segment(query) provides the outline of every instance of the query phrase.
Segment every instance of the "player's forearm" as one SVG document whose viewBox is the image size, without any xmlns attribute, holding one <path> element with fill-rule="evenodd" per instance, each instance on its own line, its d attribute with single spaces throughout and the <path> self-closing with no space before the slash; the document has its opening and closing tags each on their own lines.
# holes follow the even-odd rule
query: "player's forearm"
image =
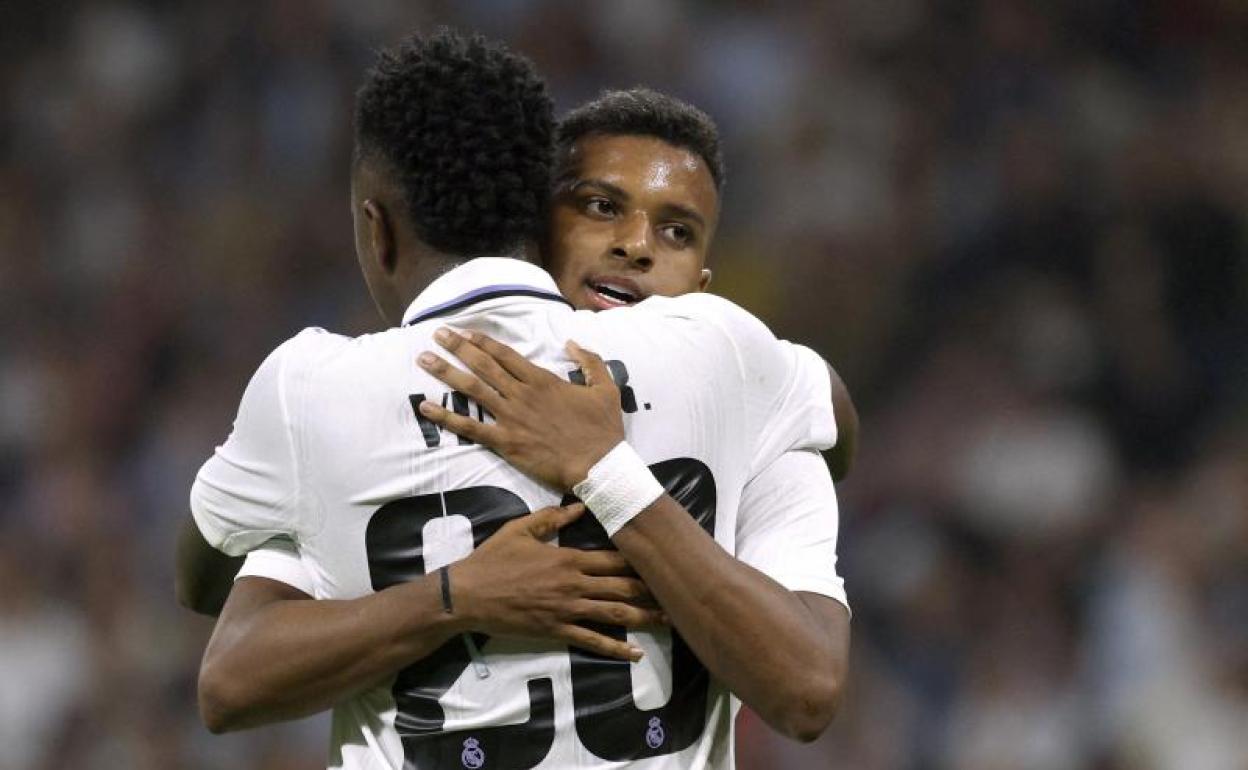
<svg viewBox="0 0 1248 770">
<path fill-rule="evenodd" d="M 748 565 L 730 556 L 707 535 L 675 500 L 665 494 L 614 535 L 613 542 L 647 584 L 676 627 L 706 668 L 774 728 L 799 740 L 811 740 L 822 732 L 835 713 L 845 675 L 848 638 L 832 638 L 799 596 Z"/>
<path fill-rule="evenodd" d="M 215 733 L 234 730 L 315 714 L 384 681 L 403 667 L 431 653 L 461 630 L 454 619 L 442 611 L 437 576 L 403 584 L 356 600 L 317 600 L 289 598 L 303 595 L 274 581 L 252 578 L 240 580 L 226 606 L 206 652 L 200 674 L 200 711 L 206 725 Z"/>
</svg>

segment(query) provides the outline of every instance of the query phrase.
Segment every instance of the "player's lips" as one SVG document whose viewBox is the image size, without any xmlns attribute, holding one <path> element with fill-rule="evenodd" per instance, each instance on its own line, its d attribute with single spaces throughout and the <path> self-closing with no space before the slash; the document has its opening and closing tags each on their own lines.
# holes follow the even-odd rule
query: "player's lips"
<svg viewBox="0 0 1248 770">
<path fill-rule="evenodd" d="M 645 299 L 647 295 L 636 282 L 630 279 L 619 277 L 593 276 L 586 281 L 587 292 L 591 305 L 601 310 L 616 308 L 632 305 Z"/>
</svg>

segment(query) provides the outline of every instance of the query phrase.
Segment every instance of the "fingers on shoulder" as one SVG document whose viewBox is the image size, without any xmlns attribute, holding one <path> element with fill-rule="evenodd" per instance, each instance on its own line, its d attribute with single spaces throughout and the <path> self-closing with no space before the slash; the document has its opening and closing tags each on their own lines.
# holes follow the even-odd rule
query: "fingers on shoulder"
<svg viewBox="0 0 1248 770">
<path fill-rule="evenodd" d="M 469 341 L 515 378 L 526 383 L 540 382 L 555 376 L 552 373 L 530 361 L 509 346 L 481 332 L 470 332 Z"/>
<path fill-rule="evenodd" d="M 500 394 L 475 373 L 461 370 L 435 354 L 426 351 L 418 357 L 418 363 L 423 369 L 444 384 L 476 401 L 487 408 L 497 409 L 500 405 Z"/>
</svg>

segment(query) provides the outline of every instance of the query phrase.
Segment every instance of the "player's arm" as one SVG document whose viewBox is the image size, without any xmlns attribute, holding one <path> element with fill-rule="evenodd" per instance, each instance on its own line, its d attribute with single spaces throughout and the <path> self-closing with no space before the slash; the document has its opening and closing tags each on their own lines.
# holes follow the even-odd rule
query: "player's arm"
<svg viewBox="0 0 1248 770">
<path fill-rule="evenodd" d="M 584 513 L 583 505 L 549 508 L 507 523 L 468 557 L 447 567 L 450 613 L 443 599 L 441 573 L 433 573 L 361 598 L 346 600 L 310 600 L 308 594 L 282 581 L 249 575 L 236 581 L 206 650 L 198 679 L 201 717 L 212 732 L 235 730 L 314 714 L 382 682 L 463 632 L 552 640 L 577 646 L 609 657 L 637 660 L 641 650 L 584 627 L 589 623 L 612 623 L 634 627 L 658 624 L 664 618 L 620 554 L 580 552 L 554 548 L 547 542 L 557 530 Z"/>
<path fill-rule="evenodd" d="M 184 523 L 177 547 L 176 593 L 181 604 L 192 611 L 213 617 L 219 617 L 236 578 L 248 576 L 263 577 L 287 583 L 310 597 L 314 592 L 311 576 L 301 561 L 297 546 L 288 538 L 278 537 L 266 542 L 262 547 L 251 551 L 244 557 L 228 556 L 209 545 L 192 519 Z"/>
<path fill-rule="evenodd" d="M 661 496 L 613 535 L 612 542 L 642 576 L 678 630 L 705 666 L 773 728 L 795 739 L 810 742 L 821 735 L 837 712 L 847 675 L 850 633 L 848 610 L 839 601 L 819 593 L 791 591 L 770 576 L 726 552 L 667 493 Z"/>
<path fill-rule="evenodd" d="M 264 581 L 241 580 L 228 599 L 200 669 L 200 699 L 203 718 L 212 730 L 228 730 L 314 713 L 373 684 L 434 649 L 460 630 L 549 639 L 579 646 L 611 657 L 634 658 L 640 651 L 578 624 L 609 622 L 634 626 L 658 623 L 659 614 L 620 554 L 571 554 L 542 541 L 580 512 L 568 509 L 547 509 L 507 523 L 467 558 L 449 567 L 452 613 L 442 608 L 441 587 L 424 578 L 365 598 L 340 601 L 307 601 L 306 594 Z M 208 544 L 230 556 L 243 555 L 277 539 L 298 548 L 319 525 L 301 487 L 302 472 L 298 466 L 301 416 L 287 410 L 299 400 L 286 398 L 284 385 L 292 368 L 306 365 L 306 357 L 327 338 L 307 332 L 282 345 L 262 363 L 246 389 L 231 436 L 202 467 L 191 489 L 190 504 L 196 525 Z"/>
<path fill-rule="evenodd" d="M 199 673 L 199 703 L 202 720 L 211 732 L 220 733 L 313 714 L 374 685 L 406 665 L 432 652 L 458 632 L 462 619 L 442 612 L 437 583 L 427 577 L 355 600 L 317 601 L 283 582 L 257 577 L 242 577 L 234 584 L 208 645 Z"/>
<path fill-rule="evenodd" d="M 306 593 L 276 581 L 246 577 L 230 591 L 199 671 L 200 714 L 211 731 L 220 732 L 313 713 L 369 684 L 382 672 L 395 670 L 406 656 L 423 654 L 445 641 L 455 620 L 441 617 L 426 585 L 403 586 L 364 600 L 328 603 L 309 601 Z M 195 531 L 184 532 L 179 542 L 178 589 L 181 597 L 209 610 L 220 590 L 208 587 L 212 577 L 228 570 L 226 557 L 239 557 L 278 537 L 296 545 L 309 525 L 304 522 L 297 444 L 298 415 L 289 413 L 284 376 L 320 339 L 305 333 L 283 344 L 261 364 L 244 393 L 232 433 L 201 468 L 189 495 Z M 372 625 L 356 629 L 351 622 L 371 619 Z M 418 628 L 400 624 L 410 619 L 420 624 Z"/>
<path fill-rule="evenodd" d="M 325 337 L 308 330 L 282 344 L 258 367 L 245 390 L 230 436 L 201 467 L 190 492 L 191 519 L 183 524 L 176 539 L 175 592 L 178 602 L 192 611 L 214 616 L 219 614 L 243 559 L 241 555 L 278 535 L 293 539 L 300 526 L 299 504 L 300 486 L 291 420 L 284 395 L 283 374 L 289 366 Z"/>
<path fill-rule="evenodd" d="M 663 494 L 615 534 L 612 542 L 636 570 L 704 665 L 773 727 L 794 738 L 813 741 L 833 717 L 843 685 L 848 645 L 848 617 L 842 605 L 827 597 L 799 595 L 724 551 L 671 496 Z M 618 391 L 601 359 L 570 344 L 569 353 L 583 367 L 589 387 L 573 386 L 484 335 L 441 332 L 437 339 L 473 372 L 463 372 L 430 353 L 420 355 L 420 364 L 447 385 L 477 401 L 497 418 L 495 425 L 462 418 L 427 401 L 421 407 L 424 416 L 459 434 L 497 450 L 516 467 L 566 491 L 587 477 L 592 467 L 624 440 Z"/>
<path fill-rule="evenodd" d="M 188 518 L 180 528 L 176 548 L 175 571 L 175 592 L 178 602 L 184 607 L 198 613 L 215 617 L 219 615 L 230 592 L 235 577 L 243 563 L 243 557 L 231 557 L 212 547 L 204 538 L 193 520 Z"/>
<path fill-rule="evenodd" d="M 829 363 L 827 367 L 830 381 L 833 411 L 837 430 L 837 442 L 826 454 L 830 471 L 834 480 L 839 481 L 843 480 L 851 470 L 857 449 L 859 424 L 857 411 L 847 387 L 842 379 Z"/>
</svg>

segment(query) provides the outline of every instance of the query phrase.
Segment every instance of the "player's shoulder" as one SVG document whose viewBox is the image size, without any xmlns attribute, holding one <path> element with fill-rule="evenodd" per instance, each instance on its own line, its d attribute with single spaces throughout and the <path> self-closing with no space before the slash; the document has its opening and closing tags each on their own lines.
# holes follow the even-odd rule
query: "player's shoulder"
<svg viewBox="0 0 1248 770">
<path fill-rule="evenodd" d="M 274 348 L 260 365 L 252 377 L 252 386 L 259 388 L 274 388 L 280 391 L 286 391 L 292 383 L 306 384 L 329 370 L 333 361 L 354 344 L 354 338 L 332 333 L 319 327 L 307 327 Z"/>
<path fill-rule="evenodd" d="M 712 330 L 724 343 L 729 345 L 744 359 L 774 354 L 778 349 L 780 342 L 765 323 L 752 313 L 734 302 L 720 296 L 704 292 L 697 292 L 674 297 L 652 297 L 636 306 L 639 310 L 656 314 L 667 319 L 700 325 Z"/>
<path fill-rule="evenodd" d="M 282 346 L 288 346 L 294 350 L 307 354 L 313 354 L 331 349 L 337 348 L 350 343 L 353 338 L 331 332 L 321 327 L 306 327 L 284 342 Z"/>
<path fill-rule="evenodd" d="M 700 350 L 711 356 L 725 351 L 719 349 L 729 347 L 736 328 L 741 322 L 738 314 L 745 312 L 727 300 L 709 295 L 687 295 L 679 297 L 653 296 L 636 305 L 598 313 L 579 311 L 569 318 L 569 326 L 599 333 L 604 339 L 627 338 L 652 346 L 656 354 L 669 347 L 677 348 L 682 356 L 690 355 L 689 348 Z"/>
<path fill-rule="evenodd" d="M 644 308 L 649 307 L 666 317 L 686 319 L 691 321 L 712 324 L 737 341 L 774 341 L 775 337 L 765 323 L 747 309 L 724 297 L 706 292 L 695 292 L 676 297 L 666 298 L 652 297 L 637 307 Z"/>
<path fill-rule="evenodd" d="M 737 304 L 721 296 L 705 292 L 692 292 L 674 297 L 652 296 L 636 306 L 640 310 L 657 314 L 665 317 L 726 322 L 746 320 L 759 321 L 754 316 Z"/>
<path fill-rule="evenodd" d="M 307 327 L 278 345 L 266 360 L 265 365 L 275 365 L 284 370 L 302 365 L 313 365 L 325 357 L 333 355 L 352 343 L 352 338 L 330 332 L 320 327 Z"/>
<path fill-rule="evenodd" d="M 329 350 L 350 342 L 352 338 L 337 334 L 320 327 L 306 327 L 282 342 L 275 348 L 274 353 L 283 357 L 293 357 L 313 355 Z"/>
<path fill-rule="evenodd" d="M 290 421 L 305 425 L 318 414 L 346 403 L 358 404 L 360 399 L 374 394 L 388 382 L 396 350 L 393 330 L 355 337 L 334 333 L 318 327 L 307 327 L 278 345 L 259 368 L 252 381 L 254 387 L 275 393 Z"/>
<path fill-rule="evenodd" d="M 304 363 L 320 365 L 327 365 L 340 361 L 349 366 L 357 366 L 352 357 L 384 355 L 395 348 L 405 346 L 405 336 L 412 332 L 412 327 L 396 327 L 357 336 L 349 336 L 332 332 L 320 327 L 307 327 L 281 344 L 276 352 L 293 363 Z"/>
</svg>

